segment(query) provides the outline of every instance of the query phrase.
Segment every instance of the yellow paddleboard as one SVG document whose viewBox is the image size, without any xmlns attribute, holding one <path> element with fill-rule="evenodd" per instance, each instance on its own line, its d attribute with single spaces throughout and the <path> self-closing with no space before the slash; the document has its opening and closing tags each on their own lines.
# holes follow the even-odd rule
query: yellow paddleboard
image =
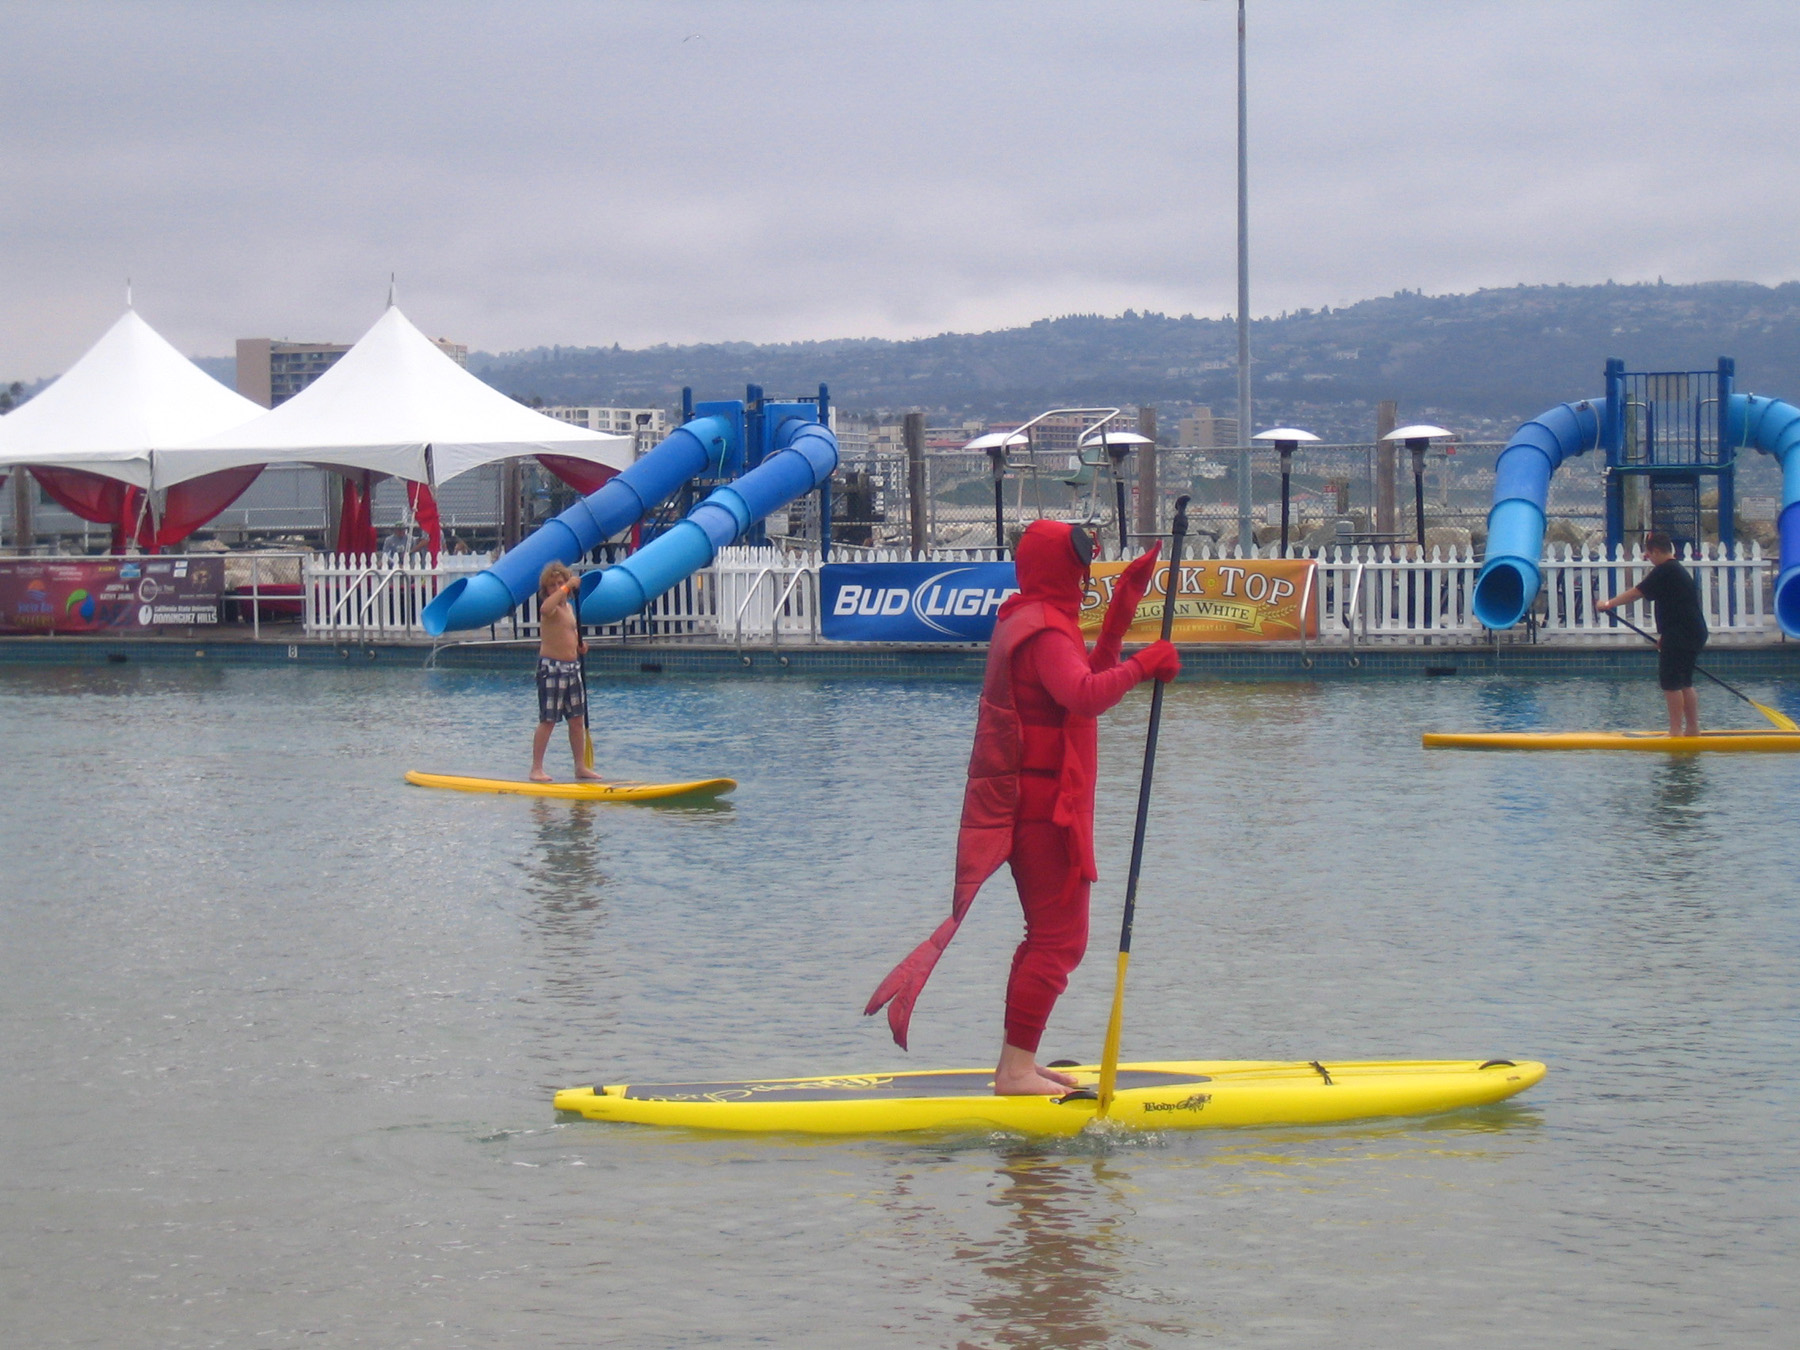
<svg viewBox="0 0 1800 1350">
<path fill-rule="evenodd" d="M 737 786 L 735 780 L 724 778 L 668 783 L 614 782 L 561 782 L 545 784 L 526 780 L 500 780 L 409 771 L 404 775 L 407 782 L 420 786 L 478 793 L 525 795 L 587 801 L 619 802 L 663 800 L 673 798 L 710 798 L 729 792 Z"/>
<path fill-rule="evenodd" d="M 1069 1096 L 994 1096 L 992 1069 L 908 1072 L 735 1082 L 573 1087 L 555 1093 L 555 1109 L 599 1121 L 723 1131 L 873 1134 L 924 1131 L 1004 1131 L 1028 1135 L 1074 1135 L 1096 1119 L 1098 1066 L 1067 1069 L 1082 1086 Z M 1134 1130 L 1162 1130 L 1312 1124 L 1371 1118 L 1435 1114 L 1502 1101 L 1536 1084 L 1547 1071 L 1541 1062 L 1460 1061 L 1336 1062 L 1188 1061 L 1120 1065 L 1109 1121 Z"/>
<path fill-rule="evenodd" d="M 1800 733 L 1764 728 L 1704 732 L 1695 737 L 1671 737 L 1665 733 L 1648 731 L 1578 732 L 1424 733 L 1423 747 L 1502 750 L 1626 750 L 1689 753 L 1708 751 L 1759 752 L 1800 752 Z"/>
</svg>

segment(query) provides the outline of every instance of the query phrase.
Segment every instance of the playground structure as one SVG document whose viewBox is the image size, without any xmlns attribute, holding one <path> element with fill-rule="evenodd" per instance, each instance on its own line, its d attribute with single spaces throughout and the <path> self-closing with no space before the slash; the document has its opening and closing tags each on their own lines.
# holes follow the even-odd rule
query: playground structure
<svg viewBox="0 0 1800 1350">
<path fill-rule="evenodd" d="M 1552 475 L 1566 460 L 1597 448 L 1605 452 L 1605 514 L 1608 557 L 1616 558 L 1651 529 L 1669 533 L 1679 550 L 1692 550 L 1703 540 L 1704 482 L 1714 482 L 1717 541 L 1728 555 L 1735 554 L 1735 474 L 1738 452 L 1751 447 L 1773 457 L 1783 472 L 1779 519 L 1780 560 L 1774 595 L 1774 612 L 1784 634 L 1800 637 L 1800 452 L 1800 409 L 1781 401 L 1735 391 L 1735 361 L 1723 356 L 1713 371 L 1629 372 L 1617 358 L 1606 362 L 1604 398 L 1558 405 L 1519 427 L 1497 460 L 1485 558 L 1476 582 L 1473 606 L 1476 618 L 1489 629 L 1510 629 L 1528 613 L 1541 589 L 1546 500 Z"/>
<path fill-rule="evenodd" d="M 550 562 L 579 563 L 610 539 L 637 525 L 647 542 L 624 560 L 583 577 L 579 610 L 582 623 L 610 623 L 637 612 L 658 595 L 712 562 L 719 549 L 736 542 L 763 543 L 762 520 L 810 492 L 821 492 L 820 519 L 830 519 L 829 482 L 838 461 L 827 388 L 821 384 L 817 396 L 786 401 L 766 399 L 760 386 L 750 385 L 743 400 L 694 403 L 690 391 L 683 390 L 683 424 L 654 449 L 535 532 L 483 572 L 451 583 L 424 610 L 422 624 L 431 636 L 492 625 L 535 594 L 541 570 Z M 696 493 L 712 487 L 700 505 L 688 509 Z"/>
</svg>

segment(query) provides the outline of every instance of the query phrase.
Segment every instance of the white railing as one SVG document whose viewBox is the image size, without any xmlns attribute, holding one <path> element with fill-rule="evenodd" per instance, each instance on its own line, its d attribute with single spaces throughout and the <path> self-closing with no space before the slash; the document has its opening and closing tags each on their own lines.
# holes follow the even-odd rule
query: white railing
<svg viewBox="0 0 1800 1350">
<path fill-rule="evenodd" d="M 1357 646 L 1408 643 L 1468 644 L 1496 640 L 1473 616 L 1471 601 L 1481 558 L 1471 549 L 1431 547 L 1421 558 L 1414 546 L 1354 546 L 1320 550 L 1313 588 L 1319 616 L 1318 645 Z M 819 566 L 816 555 L 773 548 L 732 547 L 721 551 L 713 565 L 665 592 L 641 615 L 589 632 L 604 641 L 688 637 L 756 644 L 819 640 Z M 447 582 L 489 566 L 484 556 L 443 556 L 435 568 L 428 558 L 326 554 L 307 559 L 304 569 L 306 631 L 319 637 L 424 637 L 419 614 Z M 1498 639 L 1640 643 L 1642 638 L 1593 610 L 1593 601 L 1624 591 L 1641 579 L 1650 566 L 1637 551 L 1610 563 L 1597 551 L 1552 545 L 1539 565 L 1545 582 L 1530 617 Z M 1732 559 L 1713 545 L 1682 561 L 1697 580 L 1713 641 L 1767 640 L 1780 636 L 1769 607 L 1773 564 L 1752 544 Z M 534 599 L 474 639 L 531 640 L 539 635 Z M 932 550 L 926 562 L 991 561 L 991 549 Z M 911 560 L 907 550 L 861 548 L 841 561 L 894 562 Z M 1202 544 L 1187 556 L 1197 561 L 1239 559 L 1243 554 Z M 1652 626 L 1651 606 L 1641 601 L 1620 612 L 1643 628 Z"/>
<path fill-rule="evenodd" d="M 444 555 L 434 564 L 428 555 L 324 553 L 307 558 L 302 572 L 303 620 L 306 631 L 315 636 L 368 638 L 424 636 L 419 615 L 442 588 L 459 577 L 475 574 L 491 564 L 485 555 Z"/>
<path fill-rule="evenodd" d="M 1487 642 L 1495 636 L 1475 619 L 1471 605 L 1481 559 L 1473 550 L 1431 548 L 1419 559 L 1415 546 L 1324 549 L 1319 562 L 1320 640 L 1358 643 L 1415 642 L 1424 636 L 1440 642 Z M 1643 638 L 1594 609 L 1594 602 L 1630 589 L 1651 567 L 1636 549 L 1617 561 L 1607 561 L 1600 550 L 1552 544 L 1539 563 L 1544 583 L 1531 614 L 1501 639 L 1641 643 Z M 1771 565 L 1754 543 L 1730 559 L 1715 545 L 1682 562 L 1699 584 L 1706 620 L 1715 640 L 1759 640 L 1779 636 L 1770 609 Z M 1643 628 L 1654 625 L 1649 602 L 1639 601 L 1618 612 Z"/>
</svg>

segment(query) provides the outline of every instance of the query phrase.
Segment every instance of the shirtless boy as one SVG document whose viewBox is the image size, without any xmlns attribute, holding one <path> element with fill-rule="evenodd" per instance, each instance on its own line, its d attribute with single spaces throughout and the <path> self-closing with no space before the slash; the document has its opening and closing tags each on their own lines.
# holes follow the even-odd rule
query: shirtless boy
<svg viewBox="0 0 1800 1350">
<path fill-rule="evenodd" d="M 580 638 L 575 610 L 570 601 L 579 588 L 579 580 L 562 563 L 550 563 L 540 573 L 539 604 L 541 638 L 536 680 L 540 719 L 534 735 L 531 781 L 547 783 L 553 781 L 544 766 L 544 756 L 556 721 L 566 719 L 577 780 L 598 780 L 600 776 L 586 765 L 587 725 L 586 693 L 579 658 L 587 652 L 587 644 Z"/>
</svg>

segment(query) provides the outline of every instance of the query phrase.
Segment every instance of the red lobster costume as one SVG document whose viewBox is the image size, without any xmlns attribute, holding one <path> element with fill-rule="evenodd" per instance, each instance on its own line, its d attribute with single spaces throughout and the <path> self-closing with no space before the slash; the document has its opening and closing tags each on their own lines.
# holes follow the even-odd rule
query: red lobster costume
<svg viewBox="0 0 1800 1350">
<path fill-rule="evenodd" d="M 958 840 L 951 916 L 884 979 L 864 1009 L 867 1016 L 887 1005 L 890 1030 L 904 1050 L 912 1007 L 983 883 L 1004 863 L 1010 863 L 1025 919 L 1026 936 L 1015 952 L 1006 998 L 1006 1043 L 1035 1053 L 1051 1010 L 1087 946 L 1089 885 L 1097 876 L 1092 845 L 1098 716 L 1146 678 L 1173 679 L 1180 662 L 1170 643 L 1156 642 L 1120 664 L 1120 645 L 1153 574 L 1158 547 L 1136 560 L 1118 577 L 1099 640 L 1090 654 L 1077 623 L 1092 547 L 1091 536 L 1064 522 L 1039 520 L 1026 528 L 1015 553 L 1019 591 L 1001 606 L 990 644 Z"/>
</svg>

